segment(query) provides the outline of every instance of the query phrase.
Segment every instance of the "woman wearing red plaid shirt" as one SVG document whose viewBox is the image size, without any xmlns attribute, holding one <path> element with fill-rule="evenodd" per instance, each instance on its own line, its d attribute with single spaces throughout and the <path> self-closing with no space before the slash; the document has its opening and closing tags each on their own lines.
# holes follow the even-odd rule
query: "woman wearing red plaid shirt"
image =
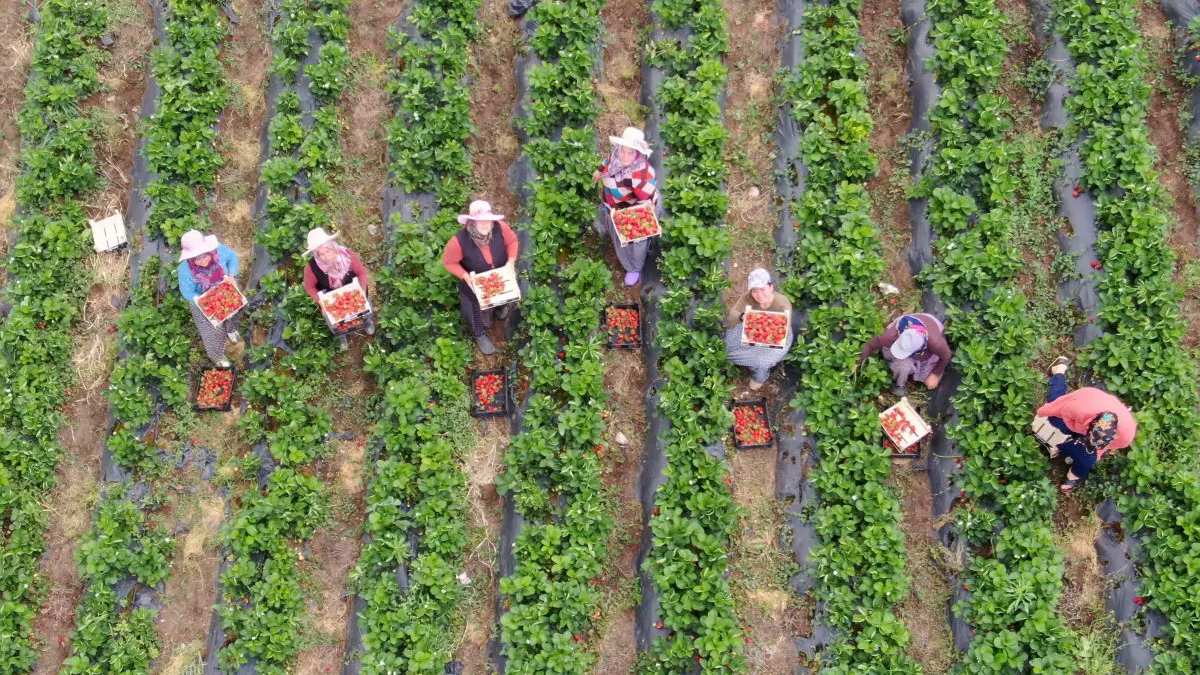
<svg viewBox="0 0 1200 675">
<path fill-rule="evenodd" d="M 641 203 L 652 202 L 657 206 L 660 200 L 656 189 L 655 172 L 648 160 L 652 152 L 639 128 L 627 127 L 620 137 L 609 137 L 614 149 L 593 176 L 594 180 L 602 183 L 602 196 L 605 206 L 613 208 L 624 208 Z M 616 255 L 626 272 L 624 283 L 629 287 L 639 283 L 649 244 L 649 239 L 622 245 L 607 209 L 605 209 L 606 228 L 613 243 Z"/>
</svg>

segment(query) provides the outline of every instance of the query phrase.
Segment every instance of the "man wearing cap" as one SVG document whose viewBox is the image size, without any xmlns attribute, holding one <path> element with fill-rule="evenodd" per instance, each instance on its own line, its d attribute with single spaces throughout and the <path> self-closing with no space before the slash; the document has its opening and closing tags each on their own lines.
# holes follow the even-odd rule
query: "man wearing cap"
<svg viewBox="0 0 1200 675">
<path fill-rule="evenodd" d="M 749 388 L 754 391 L 760 389 L 769 377 L 771 369 L 785 358 L 795 338 L 789 328 L 785 344 L 782 348 L 742 343 L 743 318 L 747 309 L 788 313 L 790 322 L 791 305 L 789 299 L 775 290 L 775 285 L 769 272 L 762 268 L 755 268 L 748 276 L 748 291 L 731 308 L 727 314 L 725 339 L 727 354 L 733 364 L 749 368 L 751 373 Z"/>
<path fill-rule="evenodd" d="M 357 279 L 365 294 L 369 295 L 370 277 L 358 254 L 336 242 L 338 234 L 331 234 L 322 228 L 315 228 L 307 233 L 307 245 L 304 255 L 312 255 L 311 259 L 304 269 L 303 286 L 306 292 L 313 301 L 320 305 L 320 293 L 337 289 Z M 375 327 L 373 315 L 368 315 L 365 322 L 365 330 L 368 335 L 374 335 Z M 341 334 L 339 338 L 342 351 L 348 348 L 347 336 Z"/>
<path fill-rule="evenodd" d="M 890 323 L 882 334 L 873 338 L 863 347 L 859 360 L 860 365 L 877 352 L 882 351 L 883 357 L 889 364 L 895 383 L 894 393 L 904 395 L 909 379 L 922 382 L 930 389 L 936 388 L 953 355 L 944 336 L 944 327 L 940 320 L 930 314 L 918 313 L 902 315 Z"/>
<path fill-rule="evenodd" d="M 648 202 L 658 203 L 660 199 L 656 187 L 655 170 L 648 161 L 652 152 L 641 130 L 634 127 L 627 127 L 620 137 L 610 136 L 609 140 L 613 147 L 609 156 L 594 174 L 592 179 L 602 184 L 602 199 L 606 207 L 604 216 L 615 253 L 626 273 L 624 281 L 626 286 L 633 286 L 639 283 L 649 245 L 649 239 L 622 245 L 613 223 L 609 209 L 621 209 Z"/>
<path fill-rule="evenodd" d="M 1106 453 L 1128 447 L 1136 436 L 1137 424 L 1129 408 L 1115 396 L 1094 387 L 1084 387 L 1068 393 L 1066 372 L 1070 362 L 1064 357 L 1058 357 L 1051 365 L 1047 402 L 1036 410 L 1037 417 L 1044 418 L 1066 436 L 1050 448 L 1051 459 L 1061 455 L 1070 466 L 1066 482 L 1059 487 L 1062 492 L 1070 492 L 1088 475 L 1094 466 Z"/>
<path fill-rule="evenodd" d="M 195 323 L 208 357 L 219 367 L 230 367 L 230 362 L 225 356 L 226 339 L 237 343 L 239 337 L 233 324 L 237 315 L 227 319 L 219 326 L 214 326 L 199 308 L 196 298 L 220 283 L 227 276 L 236 277 L 238 270 L 238 257 L 232 249 L 220 243 L 215 235 L 206 235 L 196 230 L 190 230 L 181 236 L 181 250 L 177 272 L 180 294 L 188 302 Z"/>
<path fill-rule="evenodd" d="M 463 227 L 447 241 L 443 253 L 443 267 L 458 279 L 460 307 L 463 317 L 481 352 L 488 356 L 497 350 L 485 331 L 491 326 L 493 310 L 482 311 L 477 297 L 471 286 L 471 272 L 478 274 L 501 267 L 515 268 L 520 245 L 515 234 L 502 215 L 494 214 L 488 201 L 476 200 L 471 203 L 466 214 L 459 214 L 458 221 Z M 500 308 L 499 316 L 502 320 L 507 316 L 509 305 Z"/>
</svg>

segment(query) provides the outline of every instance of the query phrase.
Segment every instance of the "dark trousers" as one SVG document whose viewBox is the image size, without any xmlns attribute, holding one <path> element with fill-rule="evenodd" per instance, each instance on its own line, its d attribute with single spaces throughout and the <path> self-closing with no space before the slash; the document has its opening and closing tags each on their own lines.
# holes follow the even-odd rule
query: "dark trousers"
<svg viewBox="0 0 1200 675">
<path fill-rule="evenodd" d="M 461 313 L 471 334 L 475 338 L 481 337 L 492 324 L 493 309 L 481 310 L 478 300 L 474 292 L 464 283 L 460 282 L 458 286 L 458 291 Z"/>
<path fill-rule="evenodd" d="M 1057 417 L 1049 417 L 1048 422 L 1067 435 L 1069 439 L 1057 445 L 1060 455 L 1069 458 L 1072 472 L 1080 479 L 1086 478 L 1096 463 L 1097 457 L 1088 445 L 1085 438 L 1076 433 L 1068 427 L 1062 419 Z M 1053 374 L 1050 379 L 1047 395 L 1047 404 L 1066 394 L 1068 390 L 1065 374 Z"/>
</svg>

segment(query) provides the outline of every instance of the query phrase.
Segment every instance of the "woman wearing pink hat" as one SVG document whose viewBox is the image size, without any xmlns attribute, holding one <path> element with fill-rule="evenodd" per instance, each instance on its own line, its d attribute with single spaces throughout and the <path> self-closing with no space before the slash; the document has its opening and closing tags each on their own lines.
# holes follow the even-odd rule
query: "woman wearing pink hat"
<svg viewBox="0 0 1200 675">
<path fill-rule="evenodd" d="M 936 388 L 952 356 L 941 321 L 929 314 L 920 313 L 902 315 L 890 323 L 882 334 L 873 338 L 863 347 L 859 360 L 860 365 L 874 354 L 881 351 L 892 372 L 895 384 L 894 393 L 903 396 L 909 379 L 922 382 L 930 389 Z"/>
<path fill-rule="evenodd" d="M 181 236 L 181 252 L 177 271 L 180 293 L 188 301 L 192 315 L 208 357 L 220 367 L 230 367 L 230 362 L 225 356 L 226 339 L 237 343 L 239 337 L 233 324 L 238 315 L 229 318 L 220 326 L 215 326 L 204 316 L 196 302 L 196 298 L 222 281 L 226 275 L 236 277 L 238 270 L 238 258 L 232 249 L 220 243 L 215 235 L 206 235 L 196 230 L 190 230 Z"/>
<path fill-rule="evenodd" d="M 605 205 L 611 208 L 624 208 L 647 202 L 659 203 L 660 198 L 656 188 L 655 172 L 649 161 L 652 152 L 641 130 L 634 127 L 627 127 L 620 137 L 612 136 L 608 138 L 613 147 L 610 155 L 593 175 L 593 180 L 602 183 L 602 198 Z M 626 271 L 624 282 L 626 286 L 633 286 L 639 283 L 649 245 L 648 239 L 626 245 L 622 245 L 606 208 L 604 218 L 618 260 Z"/>
<path fill-rule="evenodd" d="M 307 247 L 303 255 L 312 255 L 311 259 L 304 269 L 303 286 L 310 298 L 319 305 L 319 294 L 341 287 L 357 279 L 365 294 L 369 295 L 370 277 L 358 254 L 348 248 L 337 243 L 338 233 L 331 234 L 322 228 L 315 228 L 307 233 Z M 373 315 L 369 315 L 366 320 L 365 330 L 368 335 L 374 335 L 375 327 Z M 348 347 L 347 337 L 343 335 L 338 337 L 343 351 Z"/>
<path fill-rule="evenodd" d="M 515 233 L 505 221 L 503 215 L 493 214 L 490 203 L 480 200 L 471 202 L 467 214 L 458 215 L 458 221 L 463 227 L 447 241 L 443 253 L 443 267 L 459 280 L 458 288 L 461 312 L 481 352 L 486 355 L 494 354 L 496 347 L 485 332 L 491 326 L 493 310 L 482 311 L 475 293 L 471 287 L 471 273 L 480 273 L 503 266 L 515 267 L 519 250 L 519 243 Z M 500 319 L 506 318 L 509 306 L 500 308 Z"/>
</svg>

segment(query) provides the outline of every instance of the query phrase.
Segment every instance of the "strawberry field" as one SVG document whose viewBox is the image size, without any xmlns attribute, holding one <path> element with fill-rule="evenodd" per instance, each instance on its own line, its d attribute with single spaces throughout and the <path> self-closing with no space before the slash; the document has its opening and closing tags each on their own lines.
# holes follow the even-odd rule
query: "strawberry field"
<svg viewBox="0 0 1200 675">
<path fill-rule="evenodd" d="M 1200 261 L 1200 173 L 1195 147 L 1199 3 L 1115 0 L 562 0 L 15 0 L 0 10 L 0 227 L 0 673 L 688 674 L 749 673 L 1173 674 L 1200 672 Z M 1069 387 L 1098 386 L 1128 402 L 1139 424 L 1132 447 L 1108 454 L 1075 490 L 1060 491 L 1068 471 L 1029 432 L 1056 355 L 1070 358 Z M 954 356 L 933 390 L 914 381 L 903 394 L 932 432 L 902 454 L 887 439 L 908 430 L 887 363 L 859 353 L 896 315 L 922 312 L 941 321 Z M 516 273 L 478 274 L 464 295 L 441 258 L 473 199 L 488 200 L 519 238 Z M 662 205 L 609 210 L 592 175 L 627 125 L 645 130 Z M 312 299 L 304 292 L 306 233 L 320 226 L 360 256 L 371 280 Z M 240 262 L 190 310 L 178 287 L 179 236 L 191 228 L 216 235 Z M 761 266 L 793 308 L 726 317 Z M 507 303 L 479 318 L 497 350 L 483 351 L 463 321 L 459 297 Z M 726 354 L 736 348 L 786 356 L 761 387 Z M 120 214 L 128 244 L 97 253 L 88 222 Z M 226 365 L 213 364 L 194 322 L 221 319 Z M 647 263 L 631 286 L 613 247 L 649 245 Z"/>
</svg>

